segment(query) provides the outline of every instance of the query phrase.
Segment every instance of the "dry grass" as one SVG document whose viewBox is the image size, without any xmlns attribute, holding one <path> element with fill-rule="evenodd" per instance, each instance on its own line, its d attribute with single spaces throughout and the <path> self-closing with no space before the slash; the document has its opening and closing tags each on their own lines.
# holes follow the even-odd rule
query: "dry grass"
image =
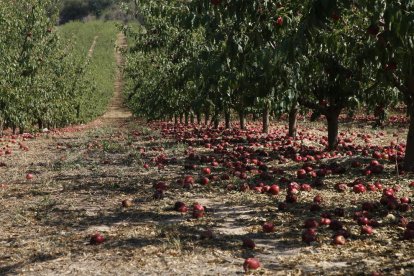
<svg viewBox="0 0 414 276">
<path fill-rule="evenodd" d="M 231 183 L 237 185 L 245 182 L 233 177 L 226 181 L 215 181 L 207 186 L 195 185 L 193 189 L 184 189 L 176 182 L 187 174 L 200 175 L 199 167 L 194 171 L 184 170 L 186 144 L 178 143 L 173 139 L 163 137 L 161 131 L 129 117 L 129 113 L 121 106 L 120 93 L 122 82 L 119 74 L 115 97 L 109 112 L 101 119 L 89 125 L 60 132 L 42 135 L 36 139 L 23 142 L 30 148 L 29 152 L 21 151 L 8 138 L 1 141 L 3 147 L 8 143 L 13 150 L 13 155 L 0 157 L 7 167 L 0 167 L 0 275 L 241 275 L 244 258 L 254 255 L 261 260 L 263 268 L 252 274 L 263 275 L 352 275 L 380 271 L 385 275 L 409 275 L 414 273 L 412 242 L 400 240 L 403 229 L 382 209 L 372 214 L 380 223 L 372 236 L 366 237 L 359 235 L 359 227 L 351 217 L 363 201 L 377 201 L 382 194 L 372 192 L 357 195 L 352 192 L 339 193 L 332 187 L 339 182 L 349 183 L 361 175 L 357 169 L 348 169 L 345 174 L 326 177 L 326 187 L 299 194 L 299 204 L 290 206 L 287 211 L 279 211 L 276 205 L 285 199 L 285 189 L 276 197 L 250 192 L 228 191 L 226 187 Z M 323 196 L 323 211 L 330 211 L 337 207 L 343 207 L 347 213 L 343 220 L 352 235 L 345 246 L 339 247 L 330 244 L 332 231 L 319 227 L 319 242 L 307 246 L 301 240 L 302 225 L 305 218 L 320 216 L 321 212 L 309 212 L 313 197 L 318 194 Z M 373 145 L 384 145 L 395 139 L 394 132 L 403 140 L 405 132 L 390 126 L 383 136 L 362 123 L 342 125 L 342 131 L 371 134 Z M 406 183 L 414 180 L 411 174 L 396 179 L 392 163 L 386 163 L 385 173 L 373 178 L 363 177 L 369 182 L 380 179 L 386 186 L 393 186 L 398 181 L 402 188 L 398 195 L 413 196 Z M 171 208 L 178 199 L 190 205 L 196 201 L 207 207 L 207 216 L 198 220 L 192 219 L 190 214 L 177 213 Z M 153 165 L 147 170 L 142 166 L 162 153 L 177 158 L 177 162 L 160 169 Z M 326 135 L 322 123 L 301 122 L 301 130 L 319 136 Z M 292 162 L 281 164 L 270 160 L 267 164 L 286 170 L 286 177 L 293 178 L 300 164 Z M 164 180 L 169 186 L 164 199 L 153 199 L 153 184 Z M 104 244 L 95 246 L 89 244 L 90 236 L 98 230 L 108 238 Z M 253 238 L 257 245 L 255 250 L 242 249 L 241 244 L 242 237 Z M 277 232 L 268 234 L 262 232 L 261 224 L 265 221 L 275 222 Z M 133 199 L 134 207 L 122 208 L 121 201 L 128 198 Z M 213 230 L 214 239 L 202 239 L 203 230 Z M 212 155 L 212 151 L 194 146 L 195 151 L 202 155 Z M 213 174 L 219 175 L 226 169 L 220 167 L 213 169 Z M 345 162 L 347 167 L 353 158 L 340 158 L 337 162 Z M 24 180 L 27 172 L 34 173 L 34 180 Z M 366 145 L 362 139 L 356 138 L 356 144 Z M 412 220 L 413 216 L 411 211 L 403 215 Z M 319 144 L 305 139 L 302 144 Z M 396 211 L 392 211 L 395 216 L 401 215 Z M 140 153 L 145 147 L 146 155 Z M 281 128 L 279 123 L 273 129 Z"/>
<path fill-rule="evenodd" d="M 413 271 L 411 242 L 399 240 L 402 230 L 382 214 L 378 214 L 381 224 L 371 238 L 359 236 L 359 228 L 352 220 L 352 212 L 357 210 L 361 201 L 378 200 L 380 193 L 368 193 L 360 196 L 350 192 L 344 194 L 336 192 L 333 188 L 334 183 L 341 182 L 349 183 L 356 178 L 356 171 L 350 171 L 345 175 L 327 177 L 327 188 L 301 194 L 297 205 L 284 212 L 277 211 L 277 203 L 284 200 L 285 191 L 275 198 L 262 194 L 228 191 L 224 188 L 232 181 L 220 181 L 208 186 L 196 186 L 191 190 L 182 189 L 175 181 L 188 172 L 183 171 L 185 145 L 175 145 L 163 138 L 152 141 L 153 132 L 146 130 L 145 135 L 135 136 L 131 134 L 143 131 L 138 122 L 128 119 L 121 128 L 108 125 L 97 124 L 84 130 L 48 138 L 43 137 L 27 142 L 30 152 L 17 152 L 4 159 L 8 167 L 1 168 L 2 183 L 7 184 L 0 191 L 0 204 L 4 210 L 0 215 L 0 246 L 1 274 L 49 275 L 60 274 L 90 275 L 161 274 L 222 274 L 242 274 L 241 265 L 245 257 L 253 255 L 260 259 L 264 267 L 259 274 L 333 274 L 354 274 L 383 269 L 385 274 L 402 274 Z M 322 194 L 324 211 L 340 206 L 344 208 L 348 214 L 344 221 L 353 235 L 345 246 L 337 247 L 330 244 L 331 232 L 327 229 L 319 228 L 320 242 L 307 246 L 301 242 L 302 222 L 306 217 L 318 217 L 319 213 L 313 213 L 307 210 L 315 194 Z M 207 217 L 199 220 L 175 212 L 171 208 L 178 199 L 190 204 L 197 201 L 208 207 Z M 161 171 L 155 167 L 145 170 L 142 165 L 160 154 L 157 147 L 165 147 L 165 155 L 178 157 L 178 164 L 167 166 Z M 164 199 L 154 201 L 152 185 L 160 180 L 166 181 L 170 186 Z M 103 232 L 108 239 L 102 246 L 89 246 L 89 236 L 96 231 Z M 253 251 L 241 249 L 241 237 L 252 237 L 257 242 L 257 249 Z M 390 163 L 381 179 L 388 187 L 396 183 Z M 261 224 L 268 220 L 273 221 L 278 229 L 275 233 L 267 234 L 261 232 Z M 291 162 L 283 165 L 273 164 L 293 174 L 300 165 Z M 211 228 L 216 236 L 211 240 L 200 239 L 201 231 Z M 121 208 L 121 200 L 132 198 L 135 206 L 127 209 Z M 411 178 L 400 179 L 403 188 L 400 194 L 411 195 L 406 184 Z M 382 144 L 395 138 L 389 135 L 372 142 Z M 34 172 L 35 178 L 31 181 L 24 180 L 26 172 Z M 146 146 L 148 156 L 142 157 L 138 150 Z"/>
</svg>

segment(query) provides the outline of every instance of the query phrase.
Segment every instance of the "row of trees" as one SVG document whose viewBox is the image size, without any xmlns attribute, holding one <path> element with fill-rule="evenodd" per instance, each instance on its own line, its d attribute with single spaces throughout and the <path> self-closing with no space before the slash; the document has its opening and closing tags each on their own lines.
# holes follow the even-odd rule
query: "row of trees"
<svg viewBox="0 0 414 276">
<path fill-rule="evenodd" d="M 408 137 L 405 163 L 407 167 L 414 166 L 414 5 L 413 1 L 373 0 L 358 1 L 348 0 L 267 1 L 263 0 L 214 0 L 208 1 L 140 0 L 139 5 L 144 21 L 140 29 L 126 28 L 132 46 L 127 56 L 126 72 L 129 77 L 129 105 L 137 114 L 153 119 L 175 116 L 195 116 L 199 118 L 201 113 L 205 113 L 207 118 L 211 115 L 216 127 L 222 113 L 229 127 L 231 110 L 239 113 L 241 129 L 245 127 L 245 115 L 250 112 L 263 114 L 263 132 L 268 132 L 270 114 L 289 113 L 290 135 L 294 136 L 296 131 L 296 117 L 299 110 L 305 108 L 312 110 L 315 118 L 323 114 L 327 120 L 329 148 L 334 149 L 337 144 L 339 114 L 345 110 L 351 111 L 365 106 L 368 110 L 381 109 L 394 103 L 404 102 L 411 120 Z"/>
<path fill-rule="evenodd" d="M 59 1 L 59 7 L 60 13 L 59 20 L 60 24 L 64 24 L 70 21 L 76 21 L 93 18 L 101 19 L 106 20 L 118 20 L 127 21 L 134 18 L 131 16 L 129 16 L 123 11 L 122 6 L 131 7 L 136 7 L 135 2 L 137 1 L 131 0 L 56 0 Z"/>
<path fill-rule="evenodd" d="M 65 126 L 71 123 L 80 123 L 92 118 L 86 118 L 81 110 L 85 99 L 84 95 L 92 95 L 96 92 L 94 86 L 88 75 L 88 64 L 89 60 L 85 55 L 79 56 L 74 53 L 72 46 L 60 40 L 54 26 L 58 16 L 58 11 L 55 7 L 56 2 L 51 0 L 40 0 L 12 1 L 0 0 L 0 131 L 8 127 L 22 132 L 39 126 L 39 128 Z M 94 101 L 90 96 L 87 100 Z"/>
<path fill-rule="evenodd" d="M 67 22 L 75 20 L 80 20 L 90 15 L 96 16 L 97 17 L 101 16 L 104 11 L 119 1 L 115 0 L 60 0 L 60 16 L 59 20 L 61 24 L 67 23 Z"/>
</svg>

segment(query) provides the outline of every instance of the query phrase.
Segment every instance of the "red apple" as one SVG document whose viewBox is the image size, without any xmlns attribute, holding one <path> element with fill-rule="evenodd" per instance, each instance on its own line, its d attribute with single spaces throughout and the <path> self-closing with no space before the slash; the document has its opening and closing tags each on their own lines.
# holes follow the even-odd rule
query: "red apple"
<svg viewBox="0 0 414 276">
<path fill-rule="evenodd" d="M 316 195 L 313 200 L 314 202 L 320 204 L 323 200 L 321 195 Z"/>
<path fill-rule="evenodd" d="M 255 246 L 255 242 L 251 239 L 249 238 L 245 238 L 241 241 L 243 242 L 243 247 L 251 249 L 254 249 L 256 245 Z"/>
<path fill-rule="evenodd" d="M 126 199 L 122 201 L 122 206 L 125 208 L 132 207 L 133 205 L 133 201 L 130 199 Z"/>
<path fill-rule="evenodd" d="M 371 226 L 365 225 L 361 227 L 361 234 L 365 234 L 370 235 L 373 233 L 373 228 Z"/>
<path fill-rule="evenodd" d="M 303 191 L 307 191 L 308 192 L 312 190 L 312 188 L 310 184 L 305 184 L 307 183 L 301 185 L 301 190 Z"/>
<path fill-rule="evenodd" d="M 202 173 L 207 175 L 211 174 L 211 169 L 207 167 L 202 169 Z"/>
<path fill-rule="evenodd" d="M 335 235 L 333 239 L 333 244 L 338 245 L 344 245 L 346 242 L 346 240 L 344 236 L 340 235 Z"/>
<path fill-rule="evenodd" d="M 263 232 L 268 233 L 273 232 L 275 231 L 275 227 L 273 223 L 271 222 L 265 222 L 262 226 Z"/>
<path fill-rule="evenodd" d="M 187 186 L 195 184 L 194 183 L 194 178 L 191 176 L 186 176 L 184 180 L 184 184 Z"/>
<path fill-rule="evenodd" d="M 283 24 L 283 17 L 279 16 L 277 19 L 276 24 L 280 26 L 284 25 Z"/>
<path fill-rule="evenodd" d="M 177 211 L 183 213 L 189 212 L 188 211 L 188 207 L 184 205 L 185 206 L 182 206 L 178 207 Z"/>
<path fill-rule="evenodd" d="M 358 220 L 358 224 L 361 225 L 367 225 L 371 222 L 370 221 L 367 217 L 359 217 Z"/>
<path fill-rule="evenodd" d="M 302 179 L 306 178 L 307 174 L 307 173 L 305 169 L 301 169 L 297 171 L 297 177 L 298 179 Z"/>
<path fill-rule="evenodd" d="M 94 245 L 98 245 L 103 243 L 104 241 L 105 243 L 105 238 L 102 234 L 98 233 L 93 234 L 90 240 L 90 244 Z"/>
<path fill-rule="evenodd" d="M 182 207 L 186 206 L 187 205 L 183 202 L 179 201 L 177 201 L 174 206 L 174 210 L 177 210 Z"/>
<path fill-rule="evenodd" d="M 260 268 L 260 263 L 258 259 L 254 258 L 247 258 L 244 263 L 243 267 L 245 271 L 254 270 Z"/>
<path fill-rule="evenodd" d="M 366 187 L 362 184 L 358 184 L 353 187 L 353 191 L 356 193 L 362 193 L 366 192 Z"/>
<path fill-rule="evenodd" d="M 302 233 L 302 241 L 308 244 L 312 243 L 313 242 L 317 241 L 317 233 L 316 229 L 310 228 L 305 230 Z"/>
<path fill-rule="evenodd" d="M 203 177 L 201 180 L 201 184 L 206 185 L 209 183 L 209 179 L 207 177 Z"/>
<path fill-rule="evenodd" d="M 368 184 L 368 186 L 367 186 L 369 191 L 370 191 L 374 192 L 378 190 L 378 188 L 373 184 Z"/>
<path fill-rule="evenodd" d="M 154 187 L 156 190 L 165 191 L 167 188 L 167 184 L 164 182 L 161 181 L 157 183 L 154 185 Z"/>
<path fill-rule="evenodd" d="M 315 219 L 312 218 L 305 220 L 304 224 L 304 228 L 317 228 L 319 225 L 318 221 Z"/>
<path fill-rule="evenodd" d="M 193 206 L 193 218 L 199 218 L 204 217 L 205 213 L 205 209 L 204 208 L 201 204 L 197 203 L 194 203 Z"/>
<path fill-rule="evenodd" d="M 280 189 L 278 185 L 274 184 L 272 185 L 271 185 L 268 192 L 273 195 L 278 195 L 280 191 Z"/>
<path fill-rule="evenodd" d="M 298 199 L 296 195 L 294 194 L 290 194 L 289 192 L 286 196 L 286 203 L 296 203 Z"/>
<path fill-rule="evenodd" d="M 331 219 L 327 218 L 321 218 L 320 224 L 325 225 L 330 225 L 331 221 Z"/>
<path fill-rule="evenodd" d="M 389 197 L 393 197 L 395 193 L 394 189 L 390 188 L 385 189 L 383 191 L 383 195 Z"/>
</svg>

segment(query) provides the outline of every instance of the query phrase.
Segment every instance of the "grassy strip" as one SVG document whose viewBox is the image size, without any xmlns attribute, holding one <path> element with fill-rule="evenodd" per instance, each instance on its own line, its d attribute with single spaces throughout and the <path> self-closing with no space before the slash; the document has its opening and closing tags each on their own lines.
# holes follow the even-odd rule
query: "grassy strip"
<svg viewBox="0 0 414 276">
<path fill-rule="evenodd" d="M 116 68 L 116 63 L 114 53 L 115 42 L 118 29 L 115 22 L 111 21 L 106 22 L 102 21 L 92 21 L 87 23 L 77 22 L 72 22 L 64 25 L 59 28 L 60 35 L 64 41 L 73 45 L 77 56 L 84 58 L 86 63 L 89 50 L 96 36 L 97 38 L 93 54 L 86 69 L 88 78 L 93 89 L 86 89 L 79 102 L 79 122 L 86 122 L 91 120 L 104 113 L 113 94 Z"/>
</svg>

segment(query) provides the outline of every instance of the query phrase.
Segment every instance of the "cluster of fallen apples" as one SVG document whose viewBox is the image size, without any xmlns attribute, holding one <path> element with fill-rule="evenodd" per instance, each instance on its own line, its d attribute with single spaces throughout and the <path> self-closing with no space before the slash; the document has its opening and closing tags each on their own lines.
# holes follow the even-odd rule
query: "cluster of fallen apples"
<svg viewBox="0 0 414 276">
<path fill-rule="evenodd" d="M 27 145 L 23 142 L 35 138 L 35 136 L 31 134 L 26 133 L 21 135 L 17 135 L 5 136 L 0 138 L 0 144 L 4 144 L 4 146 L 0 148 L 0 156 L 4 156 L 2 155 L 8 156 L 13 154 L 13 148 L 16 148 L 22 151 L 28 151 L 29 149 Z"/>
<path fill-rule="evenodd" d="M 44 135 L 49 135 L 58 136 L 64 133 L 78 132 L 82 130 L 85 126 L 81 126 L 77 127 L 69 127 L 60 129 L 56 129 L 49 131 L 49 130 L 32 134 L 32 133 L 15 134 L 11 135 L 0 136 L 0 157 L 3 156 L 7 157 L 11 156 L 19 150 L 25 152 L 29 151 L 29 148 L 25 142 L 36 139 Z M 34 173 L 28 172 L 25 177 L 29 181 L 34 179 Z M 4 162 L 0 162 L 0 167 L 7 167 L 7 164 Z M 61 145 L 58 145 L 57 148 L 61 148 Z"/>
<path fill-rule="evenodd" d="M 0 138 L 0 145 L 4 143 L 4 146 L 0 148 L 0 157 L 3 156 L 7 156 L 5 157 L 11 156 L 18 150 L 25 152 L 29 151 L 29 147 L 23 142 L 25 142 L 29 140 L 32 140 L 39 136 L 39 134 L 35 135 L 29 134 L 30 133 L 26 133 L 19 135 L 15 135 L 5 136 Z M 32 180 L 35 176 L 31 173 L 27 173 L 26 175 L 26 179 L 28 180 Z M 0 167 L 7 167 L 7 164 L 4 162 L 0 162 Z"/>
<path fill-rule="evenodd" d="M 328 176 L 339 175 L 351 172 L 361 176 L 350 183 L 337 183 L 332 187 L 339 193 L 352 192 L 356 194 L 378 193 L 379 197 L 377 201 L 361 201 L 359 210 L 349 214 L 345 209 L 338 207 L 332 210 L 326 209 L 323 204 L 324 198 L 320 195 L 315 196 L 312 203 L 305 207 L 316 215 L 307 219 L 303 223 L 302 241 L 307 245 L 318 241 L 318 233 L 322 228 L 332 231 L 331 243 L 335 245 L 344 245 L 355 233 L 350 232 L 342 218 L 353 218 L 353 225 L 360 225 L 360 235 L 367 236 L 372 235 L 377 227 L 381 227 L 380 219 L 389 216 L 397 227 L 404 228 L 399 239 L 414 240 L 414 222 L 403 215 L 413 210 L 411 199 L 406 195 L 399 195 L 401 187 L 397 185 L 390 187 L 372 178 L 385 172 L 384 164 L 396 164 L 402 161 L 405 153 L 405 145 L 393 141 L 387 146 L 372 145 L 372 139 L 385 137 L 384 131 L 375 135 L 355 133 L 340 133 L 338 150 L 330 152 L 326 151 L 327 137 L 318 135 L 308 130 L 299 131 L 296 140 L 288 136 L 286 127 L 274 128 L 270 134 L 266 135 L 261 134 L 259 125 L 251 124 L 246 132 L 238 129 L 226 130 L 222 128 L 217 130 L 193 125 L 187 126 L 164 123 L 156 123 L 151 126 L 160 130 L 164 138 L 168 138 L 188 145 L 183 162 L 167 155 L 162 147 L 140 148 L 141 157 L 145 159 L 144 169 L 155 167 L 161 170 L 170 165 L 182 164 L 186 175 L 170 184 L 160 181 L 154 184 L 154 199 L 162 199 L 171 184 L 186 189 L 195 188 L 199 185 L 210 185 L 223 184 L 226 190 L 231 191 L 262 193 L 277 198 L 284 192 L 284 200 L 278 201 L 278 210 L 282 212 L 288 210 L 300 200 L 299 196 L 316 189 L 330 188 L 325 180 Z M 206 216 L 206 208 L 197 202 L 189 206 L 178 200 L 173 207 L 176 212 L 186 213 L 191 211 L 193 218 L 198 219 Z M 275 164 L 293 163 L 300 164 L 301 168 L 292 173 L 279 168 Z M 255 258 L 247 258 L 243 266 L 245 270 L 260 268 L 260 262 Z M 277 228 L 270 220 L 262 224 L 262 232 L 267 233 L 275 232 Z M 243 239 L 243 246 L 250 249 L 256 248 L 252 239 Z M 91 244 L 99 244 L 105 240 L 95 234 L 91 239 Z M 401 175 L 410 174 L 397 165 L 394 170 Z M 340 162 L 342 158 L 348 158 L 349 162 Z M 123 202 L 124 208 L 132 205 Z M 414 182 L 410 182 L 409 187 L 414 188 Z"/>
</svg>

